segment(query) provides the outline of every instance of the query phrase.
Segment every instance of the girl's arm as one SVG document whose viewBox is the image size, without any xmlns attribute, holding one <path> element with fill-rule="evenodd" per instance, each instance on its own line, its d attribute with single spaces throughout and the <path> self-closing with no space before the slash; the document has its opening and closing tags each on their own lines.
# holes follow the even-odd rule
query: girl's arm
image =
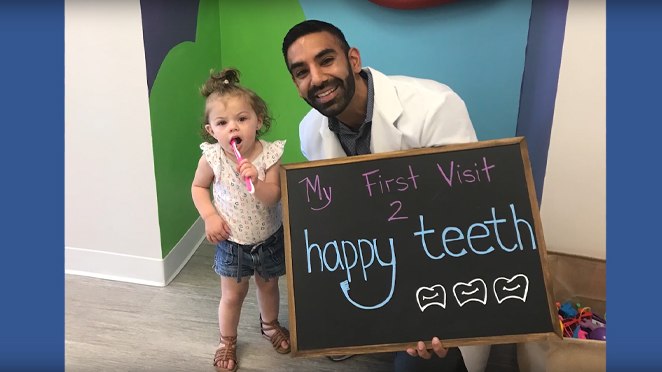
<svg viewBox="0 0 662 372">
<path fill-rule="evenodd" d="M 191 191 L 192 197 L 194 204 L 205 224 L 205 231 L 207 239 L 212 243 L 217 243 L 222 240 L 226 240 L 230 235 L 229 227 L 223 218 L 219 214 L 212 202 L 210 196 L 210 185 L 212 184 L 214 177 L 213 171 L 203 155 L 199 161 L 192 184 Z"/>
</svg>

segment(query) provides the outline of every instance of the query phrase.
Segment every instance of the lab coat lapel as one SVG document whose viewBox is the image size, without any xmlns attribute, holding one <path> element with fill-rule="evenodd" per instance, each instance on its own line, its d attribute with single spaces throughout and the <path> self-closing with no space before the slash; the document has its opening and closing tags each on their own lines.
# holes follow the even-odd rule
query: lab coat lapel
<svg viewBox="0 0 662 372">
<path fill-rule="evenodd" d="M 376 153 L 399 150 L 402 149 L 402 133 L 393 125 L 403 112 L 403 109 L 398 98 L 396 90 L 389 78 L 380 72 L 370 68 L 373 80 L 374 90 L 374 101 L 371 136 L 371 149 L 372 153 Z"/>
<path fill-rule="evenodd" d="M 321 151 L 322 155 L 321 159 L 328 159 L 341 157 L 345 157 L 346 154 L 336 134 L 331 131 L 328 126 L 328 118 L 323 117 L 323 121 L 319 131 L 322 138 L 321 145 L 322 146 Z"/>
</svg>

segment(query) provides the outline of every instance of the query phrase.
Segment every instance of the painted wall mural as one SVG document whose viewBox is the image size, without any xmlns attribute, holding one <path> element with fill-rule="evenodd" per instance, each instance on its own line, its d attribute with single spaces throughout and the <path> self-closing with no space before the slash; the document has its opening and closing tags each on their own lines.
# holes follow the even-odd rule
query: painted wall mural
<svg viewBox="0 0 662 372">
<path fill-rule="evenodd" d="M 456 0 L 370 0 L 371 2 L 381 6 L 397 9 L 404 9 L 404 10 L 425 8 L 439 5 L 453 2 Z"/>
<path fill-rule="evenodd" d="M 190 181 L 198 158 L 201 139 L 198 135 L 203 111 L 203 101 L 197 90 L 211 71 L 232 65 L 241 71 L 243 84 L 253 89 L 267 101 L 276 120 L 266 139 L 287 139 L 284 163 L 304 161 L 299 149 L 298 122 L 310 108 L 299 97 L 286 69 L 281 52 L 282 38 L 291 26 L 305 19 L 320 19 L 336 24 L 345 34 L 350 44 L 360 50 L 364 66 L 370 66 L 392 75 L 408 75 L 437 80 L 450 86 L 464 99 L 480 140 L 515 136 L 524 126 L 535 127 L 540 120 L 527 108 L 526 122 L 520 122 L 522 88 L 527 85 L 523 78 L 527 53 L 527 42 L 531 43 L 530 22 L 539 22 L 538 32 L 545 34 L 551 26 L 563 29 L 564 23 L 550 26 L 543 15 L 531 18 L 541 0 L 426 1 L 405 1 L 339 0 L 331 2 L 312 0 L 283 0 L 279 2 L 215 0 L 159 0 L 141 0 L 146 57 L 159 210 L 164 257 L 198 216 L 190 200 Z M 543 190 L 544 162 L 538 170 L 534 161 L 534 172 L 539 193 Z M 545 74 L 540 65 L 527 66 L 533 82 Z M 555 81 L 559 75 L 552 72 L 549 78 Z"/>
</svg>

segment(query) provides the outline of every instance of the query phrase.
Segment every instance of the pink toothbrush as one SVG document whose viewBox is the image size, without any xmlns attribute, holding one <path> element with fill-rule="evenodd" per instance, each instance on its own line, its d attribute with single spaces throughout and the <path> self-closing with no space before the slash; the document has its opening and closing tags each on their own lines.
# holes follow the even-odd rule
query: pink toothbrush
<svg viewBox="0 0 662 372">
<path fill-rule="evenodd" d="M 238 162 L 241 162 L 242 158 L 242 157 L 236 146 L 236 139 L 232 139 L 230 143 Z M 245 181 L 246 187 L 251 195 L 252 194 L 253 194 L 255 190 L 254 186 L 250 177 L 245 177 Z"/>
</svg>

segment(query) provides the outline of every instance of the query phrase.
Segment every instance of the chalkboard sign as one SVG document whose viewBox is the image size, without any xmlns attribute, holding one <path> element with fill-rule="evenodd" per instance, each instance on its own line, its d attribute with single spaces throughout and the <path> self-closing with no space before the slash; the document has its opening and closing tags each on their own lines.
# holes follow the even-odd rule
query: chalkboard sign
<svg viewBox="0 0 662 372">
<path fill-rule="evenodd" d="M 532 341 L 542 339 L 553 333 L 560 335 L 546 262 L 546 252 L 526 144 L 522 137 L 285 165 L 281 169 L 283 200 L 290 324 L 294 356 L 328 355 L 402 350 L 420 340 L 428 342 L 437 335 L 445 346 Z"/>
</svg>

